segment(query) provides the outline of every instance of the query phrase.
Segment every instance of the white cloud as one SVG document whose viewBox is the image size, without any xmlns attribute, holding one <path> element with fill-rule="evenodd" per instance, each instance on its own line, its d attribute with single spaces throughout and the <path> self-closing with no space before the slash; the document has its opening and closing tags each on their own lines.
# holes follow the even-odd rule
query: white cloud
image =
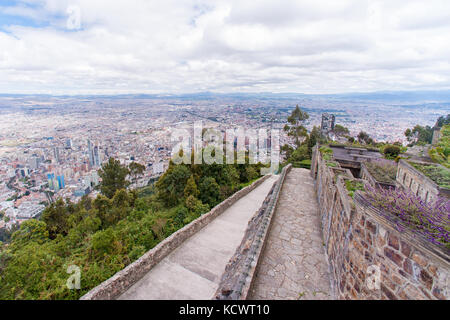
<svg viewBox="0 0 450 320">
<path fill-rule="evenodd" d="M 319 1 L 193 0 L 189 1 L 107 0 L 26 0 L 13 7 L 0 7 L 0 14 L 23 17 L 41 23 L 40 27 L 18 25 L 0 26 L 0 92 L 105 93 L 142 92 L 250 91 L 297 92 L 311 93 L 409 89 L 450 89 L 450 3 L 446 0 L 412 1 L 389 0 L 383 1 L 339 0 Z M 81 29 L 67 30 L 67 8 L 78 5 L 81 13 Z"/>
</svg>

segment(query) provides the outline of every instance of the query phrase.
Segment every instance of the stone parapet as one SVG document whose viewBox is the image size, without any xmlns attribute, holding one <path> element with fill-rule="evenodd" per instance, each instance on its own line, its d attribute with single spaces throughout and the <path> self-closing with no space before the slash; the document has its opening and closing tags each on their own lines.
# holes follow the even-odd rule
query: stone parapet
<svg viewBox="0 0 450 320">
<path fill-rule="evenodd" d="M 114 299 L 124 292 L 151 270 L 158 263 L 187 239 L 196 233 L 240 199 L 256 188 L 271 176 L 267 175 L 254 182 L 250 185 L 238 191 L 206 213 L 177 231 L 165 239 L 156 246 L 147 252 L 140 258 L 123 269 L 110 278 L 91 290 L 79 299 L 82 300 L 109 300 Z"/>
<path fill-rule="evenodd" d="M 265 247 L 267 237 L 269 233 L 273 216 L 275 211 L 281 189 L 286 175 L 291 170 L 292 166 L 290 163 L 288 166 L 284 167 L 277 182 L 276 182 L 267 196 L 261 207 L 251 220 L 240 245 L 227 265 L 224 273 L 221 278 L 220 284 L 215 296 L 218 300 L 245 300 L 250 292 L 254 279 L 258 265 Z"/>
</svg>

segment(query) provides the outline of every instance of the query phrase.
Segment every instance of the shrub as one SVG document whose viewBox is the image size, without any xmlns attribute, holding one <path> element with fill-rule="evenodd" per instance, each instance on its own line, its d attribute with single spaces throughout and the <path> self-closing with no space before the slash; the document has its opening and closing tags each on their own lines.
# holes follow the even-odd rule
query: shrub
<svg viewBox="0 0 450 320">
<path fill-rule="evenodd" d="M 141 245 L 136 245 L 138 246 L 134 246 L 132 250 L 129 254 L 129 257 L 131 261 L 134 261 L 141 257 L 146 251 L 146 249 L 145 247 Z"/>
<path fill-rule="evenodd" d="M 418 163 L 413 162 L 409 162 L 412 166 L 424 174 L 432 180 L 441 187 L 450 189 L 450 169 L 449 169 L 435 165 L 426 165 Z"/>
<path fill-rule="evenodd" d="M 301 168 L 310 169 L 311 167 L 311 160 L 307 159 L 308 160 L 297 161 L 292 163 L 293 167 L 296 168 Z"/>
<path fill-rule="evenodd" d="M 96 253 L 103 254 L 108 254 L 113 252 L 114 248 L 115 235 L 114 234 L 113 229 L 109 228 L 108 229 L 101 231 L 99 231 L 93 235 L 92 240 L 92 248 Z"/>
<path fill-rule="evenodd" d="M 338 163 L 333 161 L 327 161 L 326 165 L 329 167 L 338 167 Z"/>
<path fill-rule="evenodd" d="M 364 163 L 369 172 L 377 182 L 381 182 L 390 183 L 395 182 L 396 178 L 397 170 L 397 164 L 393 161 L 382 159 L 378 159 L 368 162 Z"/>
<path fill-rule="evenodd" d="M 362 182 L 354 180 L 346 180 L 345 183 L 346 188 L 348 192 L 348 195 L 353 198 L 355 191 L 359 190 L 364 191 L 365 189 L 364 185 Z"/>
<path fill-rule="evenodd" d="M 396 224 L 397 228 L 400 232 L 406 227 L 416 231 L 424 236 L 430 242 L 450 248 L 450 201 L 442 198 L 438 198 L 432 203 L 427 203 L 419 197 L 408 191 L 399 189 L 389 189 L 375 188 L 367 185 L 365 197 L 371 205 L 379 209 L 384 217 Z"/>
<path fill-rule="evenodd" d="M 12 237 L 13 241 L 20 242 L 34 241 L 40 244 L 48 240 L 49 234 L 47 230 L 46 225 L 44 222 L 33 219 L 31 219 L 22 223 L 20 229 L 13 233 Z"/>
<path fill-rule="evenodd" d="M 442 135 L 434 149 L 429 150 L 429 154 L 433 161 L 437 162 L 448 168 L 450 168 L 450 125 L 445 125 L 441 130 Z"/>
<path fill-rule="evenodd" d="M 392 145 L 388 145 L 384 147 L 383 152 L 386 158 L 389 159 L 395 159 L 401 152 L 401 148 L 398 146 Z"/>
<path fill-rule="evenodd" d="M 326 160 L 331 160 L 333 155 L 333 152 L 331 148 L 325 146 L 321 146 L 319 150 L 321 154 L 323 159 Z"/>
<path fill-rule="evenodd" d="M 217 183 L 214 177 L 207 177 L 203 179 L 202 180 L 199 186 L 200 194 L 200 199 L 203 203 L 207 204 L 211 207 L 215 207 L 214 206 L 221 201 L 219 200 L 220 194 L 220 187 Z"/>
</svg>

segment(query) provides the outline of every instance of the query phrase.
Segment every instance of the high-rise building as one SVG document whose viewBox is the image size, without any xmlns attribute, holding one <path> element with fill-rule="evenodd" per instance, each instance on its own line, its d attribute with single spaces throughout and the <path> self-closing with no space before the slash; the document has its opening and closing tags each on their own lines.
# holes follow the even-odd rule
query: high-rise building
<svg viewBox="0 0 450 320">
<path fill-rule="evenodd" d="M 59 175 L 61 176 L 57 176 L 56 178 L 58 185 L 59 189 L 64 189 L 65 187 L 64 175 Z"/>
<path fill-rule="evenodd" d="M 49 185 L 49 189 L 55 190 L 54 189 L 55 185 L 54 187 L 55 174 L 53 173 L 49 173 L 51 174 L 47 174 L 48 183 Z"/>
<path fill-rule="evenodd" d="M 32 169 L 36 169 L 38 168 L 40 163 L 40 159 L 35 155 L 33 155 L 30 160 L 30 166 Z"/>
<path fill-rule="evenodd" d="M 326 135 L 329 133 L 334 130 L 335 124 L 335 116 L 332 114 L 324 113 L 322 114 L 321 129 L 321 133 L 325 135 Z"/>
<path fill-rule="evenodd" d="M 21 177 L 25 177 L 29 175 L 29 169 L 27 168 L 23 168 L 19 170 L 19 172 L 21 176 Z"/>
<path fill-rule="evenodd" d="M 87 141 L 88 149 L 89 163 L 90 167 L 94 166 L 94 159 L 93 146 L 92 142 L 88 139 Z"/>
<path fill-rule="evenodd" d="M 98 146 L 95 146 L 93 150 L 93 155 L 94 165 L 96 166 L 100 166 L 100 161 L 99 150 Z"/>
<path fill-rule="evenodd" d="M 69 137 L 68 139 L 66 139 L 65 145 L 66 149 L 71 149 L 72 147 L 72 141 Z"/>
<path fill-rule="evenodd" d="M 58 149 L 58 147 L 54 147 L 53 151 L 54 153 L 54 158 L 56 163 L 60 163 L 59 147 Z"/>
<path fill-rule="evenodd" d="M 88 150 L 89 162 L 90 167 L 99 166 L 100 166 L 101 162 L 100 154 L 98 145 L 94 145 L 88 138 L 87 142 L 88 146 Z"/>
<path fill-rule="evenodd" d="M 97 172 L 98 171 L 94 171 L 91 175 L 91 185 L 93 186 L 97 186 L 99 183 L 99 176 Z"/>
</svg>

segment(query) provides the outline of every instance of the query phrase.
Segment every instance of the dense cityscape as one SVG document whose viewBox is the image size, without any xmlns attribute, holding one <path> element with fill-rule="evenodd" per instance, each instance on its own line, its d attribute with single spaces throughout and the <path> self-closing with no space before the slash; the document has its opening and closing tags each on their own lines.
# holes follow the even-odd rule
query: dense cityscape
<svg viewBox="0 0 450 320">
<path fill-rule="evenodd" d="M 204 127 L 217 129 L 224 133 L 227 129 L 241 127 L 247 129 L 279 129 L 281 133 L 280 146 L 290 142 L 283 130 L 287 116 L 298 103 L 311 115 L 304 125 L 308 130 L 320 125 L 321 113 L 328 112 L 334 114 L 337 123 L 348 127 L 353 136 L 364 130 L 377 141 L 406 143 L 404 130 L 417 124 L 433 126 L 435 119 L 450 107 L 448 102 L 414 104 L 394 102 L 353 101 L 349 99 L 331 99 L 326 97 L 252 96 L 219 96 L 198 94 L 178 97 L 141 97 L 137 96 L 97 97 L 0 96 L 0 106 L 2 113 L 0 124 L 0 210 L 6 215 L 0 226 L 6 228 L 39 215 L 47 204 L 58 198 L 69 199 L 75 202 L 85 195 L 95 198 L 98 193 L 95 189 L 99 182 L 97 171 L 102 163 L 112 156 L 126 165 L 134 161 L 145 165 L 146 169 L 138 184 L 144 187 L 150 180 L 159 176 L 167 169 L 172 150 L 171 131 L 177 128 L 192 130 L 194 122 L 201 121 Z"/>
</svg>

